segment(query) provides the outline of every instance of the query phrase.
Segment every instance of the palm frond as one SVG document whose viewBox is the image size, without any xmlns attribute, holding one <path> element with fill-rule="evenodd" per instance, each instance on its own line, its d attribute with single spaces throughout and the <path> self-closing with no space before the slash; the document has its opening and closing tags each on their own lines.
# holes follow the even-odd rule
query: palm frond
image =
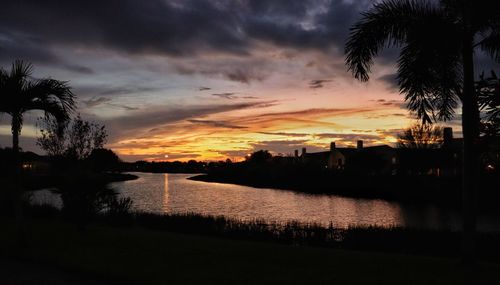
<svg viewBox="0 0 500 285">
<path fill-rule="evenodd" d="M 36 106 L 42 110 L 44 110 L 44 105 L 49 106 L 53 104 L 57 104 L 61 110 L 69 115 L 74 111 L 75 107 L 74 95 L 71 90 L 67 82 L 51 79 L 42 79 L 34 81 L 28 83 L 23 93 L 24 97 L 30 102 L 37 102 Z M 27 101 L 26 108 L 33 108 Z"/>
<path fill-rule="evenodd" d="M 12 65 L 9 77 L 9 82 L 11 86 L 9 87 L 13 87 L 17 86 L 20 88 L 25 85 L 28 80 L 29 77 L 31 77 L 33 69 L 33 65 L 31 63 L 23 61 L 24 60 L 15 60 L 12 64 Z"/>
<path fill-rule="evenodd" d="M 444 45 L 430 45 L 425 41 L 417 40 L 413 41 L 403 48 L 398 63 L 398 79 L 401 93 L 405 93 L 405 98 L 408 103 L 408 108 L 418 116 L 425 123 L 438 120 L 447 120 L 451 119 L 458 104 L 459 98 L 462 88 L 461 84 L 462 79 L 460 51 Z"/>
<path fill-rule="evenodd" d="M 349 71 L 353 73 L 356 78 L 362 81 L 367 81 L 369 78 L 369 74 L 373 61 L 373 57 L 377 55 L 380 49 L 386 46 L 401 46 L 406 42 L 409 32 L 418 28 L 422 23 L 422 18 L 438 17 L 440 14 L 439 8 L 427 1 L 407 0 L 389 0 L 377 4 L 370 10 L 362 14 L 362 19 L 351 28 L 350 35 L 346 44 L 346 62 Z"/>
<path fill-rule="evenodd" d="M 480 45 L 481 50 L 482 50 L 492 57 L 496 62 L 500 62 L 500 30 L 496 30 L 481 40 Z"/>
</svg>

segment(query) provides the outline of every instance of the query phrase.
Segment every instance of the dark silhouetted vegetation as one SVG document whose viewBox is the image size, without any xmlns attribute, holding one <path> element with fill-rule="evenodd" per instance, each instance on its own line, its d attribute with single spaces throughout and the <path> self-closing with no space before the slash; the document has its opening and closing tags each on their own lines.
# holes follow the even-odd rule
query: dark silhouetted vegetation
<svg viewBox="0 0 500 285">
<path fill-rule="evenodd" d="M 91 155 L 93 151 L 103 148 L 107 138 L 107 133 L 104 125 L 92 122 L 82 120 L 80 115 L 73 119 L 65 121 L 62 125 L 51 118 L 39 120 L 41 136 L 37 140 L 37 145 L 51 157 L 63 157 L 74 160 L 85 160 Z"/>
<path fill-rule="evenodd" d="M 443 131 L 442 127 L 437 126 L 429 124 L 414 124 L 408 128 L 398 135 L 398 140 L 397 145 L 399 148 L 420 149 L 430 149 L 441 148 L 443 141 Z"/>
<path fill-rule="evenodd" d="M 33 110 L 40 110 L 45 112 L 45 116 L 54 120 L 61 124 L 67 121 L 75 107 L 74 96 L 67 82 L 50 79 L 32 79 L 33 66 L 29 63 L 19 60 L 15 60 L 9 73 L 0 68 L 0 94 L 1 96 L 0 113 L 6 113 L 10 115 L 12 120 L 13 150 L 16 154 L 19 150 L 19 136 L 22 128 L 23 120 L 23 115 L 27 112 Z"/>
<path fill-rule="evenodd" d="M 191 213 L 179 214 L 159 214 L 136 212 L 129 212 L 130 200 L 114 200 L 117 204 L 113 205 L 108 203 L 109 207 L 92 213 L 85 222 L 86 229 L 92 225 L 149 229 L 188 234 L 243 240 L 263 241 L 290 245 L 315 246 L 342 249 L 389 252 L 411 254 L 435 256 L 458 257 L 460 245 L 460 233 L 451 231 L 413 229 L 394 227 L 387 228 L 371 226 L 361 227 L 337 228 L 331 224 L 327 226 L 311 223 L 302 223 L 291 221 L 283 223 L 275 223 L 256 220 L 239 220 L 234 218 L 206 216 Z M 482 233 L 477 237 L 481 242 L 478 251 L 482 259 L 492 262 L 500 262 L 500 253 L 496 245 L 500 240 L 500 235 L 496 233 Z M 64 208 L 60 210 L 48 205 L 26 205 L 26 212 L 34 216 L 61 222 L 68 219 L 68 214 Z M 77 224 L 79 230 L 83 224 Z"/>
<path fill-rule="evenodd" d="M 351 33 L 346 45 L 346 64 L 354 76 L 361 81 L 367 81 L 374 58 L 382 48 L 394 46 L 400 48 L 398 63 L 398 83 L 407 103 L 407 107 L 424 123 L 431 123 L 438 120 L 451 120 L 460 101 L 462 108 L 463 154 L 462 188 L 464 223 L 464 260 L 473 260 L 474 244 L 474 236 L 476 229 L 476 198 L 479 181 L 479 152 L 478 145 L 480 120 L 478 98 L 474 82 L 474 50 L 480 50 L 491 57 L 492 61 L 498 61 L 500 57 L 500 42 L 498 38 L 500 22 L 497 11 L 491 10 L 492 1 L 427 1 L 387 0 L 376 4 L 369 10 L 363 13 L 361 18 L 351 29 Z"/>
<path fill-rule="evenodd" d="M 12 250 L 13 240 L 12 236 L 13 228 L 11 220 L 0 217 L 5 232 L 0 237 L 0 257 L 17 260 L 24 263 L 50 266 L 93 280 L 102 280 L 114 284 L 159 284 L 167 282 L 171 284 L 328 284 L 336 283 L 345 284 L 363 284 L 367 283 L 396 284 L 495 284 L 499 265 L 480 263 L 473 269 L 465 269 L 457 264 L 457 260 L 452 258 L 441 258 L 400 254 L 389 254 L 370 251 L 346 251 L 334 248 L 320 248 L 282 244 L 235 240 L 206 236 L 181 234 L 164 231 L 146 229 L 142 227 L 114 228 L 96 224 L 90 225 L 88 231 L 83 233 L 60 221 L 39 219 L 33 221 L 33 233 L 30 237 L 30 249 L 22 252 Z M 368 244 L 385 238 L 374 238 L 377 234 L 377 230 L 371 230 L 372 234 L 365 235 L 362 239 L 373 238 Z M 24 266 L 22 273 L 29 275 L 29 266 Z M 416 241 L 410 236 L 409 243 Z M 43 281 L 35 278 L 36 282 Z"/>
<path fill-rule="evenodd" d="M 193 160 L 190 160 L 186 162 L 175 161 L 171 162 L 155 162 L 139 161 L 131 163 L 122 163 L 120 168 L 124 171 L 149 172 L 156 173 L 202 173 L 206 172 L 207 168 L 214 165 L 219 163 L 211 163 L 201 162 Z"/>
</svg>

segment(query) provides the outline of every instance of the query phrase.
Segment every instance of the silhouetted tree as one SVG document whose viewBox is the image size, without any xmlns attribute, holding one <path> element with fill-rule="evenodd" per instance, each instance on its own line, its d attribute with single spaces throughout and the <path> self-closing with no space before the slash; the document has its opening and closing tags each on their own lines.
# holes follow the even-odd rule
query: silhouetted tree
<svg viewBox="0 0 500 285">
<path fill-rule="evenodd" d="M 480 79 L 476 83 L 476 89 L 479 99 L 480 109 L 483 113 L 481 117 L 481 168 L 489 172 L 497 172 L 500 165 L 500 158 L 498 154 L 498 142 L 500 134 L 500 81 L 495 72 L 491 71 L 490 77 L 485 77 L 484 72 L 480 75 Z"/>
<path fill-rule="evenodd" d="M 23 117 L 26 112 L 33 110 L 40 110 L 45 112 L 45 116 L 53 118 L 61 123 L 68 119 L 75 106 L 74 96 L 67 82 L 50 79 L 33 79 L 32 74 L 33 68 L 32 64 L 17 59 L 12 65 L 10 73 L 0 68 L 0 113 L 8 113 L 11 117 L 11 122 L 12 140 L 14 179 L 13 186 L 13 190 L 15 198 L 16 218 L 19 229 L 18 230 L 19 234 L 18 239 L 20 244 L 24 244 L 24 230 L 22 208 L 23 197 L 20 177 L 21 172 L 19 160 L 19 138 L 23 123 Z"/>
<path fill-rule="evenodd" d="M 260 150 L 251 154 L 247 159 L 247 161 L 251 163 L 262 164 L 268 162 L 272 157 L 272 155 L 266 150 Z"/>
<path fill-rule="evenodd" d="M 50 79 L 33 79 L 32 75 L 33 67 L 31 64 L 17 59 L 12 65 L 10 73 L 0 69 L 0 113 L 6 113 L 10 115 L 12 119 L 11 125 L 13 138 L 13 150 L 15 153 L 19 152 L 19 136 L 21 132 L 23 121 L 23 114 L 31 110 L 41 110 L 45 112 L 46 117 L 54 118 L 57 122 L 61 123 L 66 121 L 75 107 L 74 96 L 67 82 Z"/>
<path fill-rule="evenodd" d="M 86 159 L 91 165 L 92 169 L 96 171 L 116 171 L 119 169 L 121 161 L 117 155 L 110 149 L 99 148 L 92 150 L 91 154 Z"/>
<path fill-rule="evenodd" d="M 472 260 L 474 252 L 474 237 L 476 229 L 475 210 L 475 188 L 479 165 L 477 146 L 479 115 L 477 97 L 474 87 L 474 49 L 479 48 L 498 62 L 500 58 L 500 13 L 494 0 L 479 0 L 475 1 L 461 0 L 422 1 L 410 0 L 388 0 L 375 4 L 371 10 L 362 13 L 362 19 L 354 25 L 346 45 L 346 64 L 356 78 L 366 82 L 369 78 L 370 69 L 373 64 L 373 59 L 383 47 L 394 46 L 401 48 L 398 64 L 398 81 L 401 92 L 405 94 L 409 109 L 427 124 L 438 119 L 446 120 L 452 117 L 458 102 L 462 102 L 462 125 L 464 141 L 463 152 L 463 202 L 464 224 L 463 255 L 464 261 Z"/>
<path fill-rule="evenodd" d="M 37 145 L 39 146 L 51 156 L 64 156 L 71 159 L 82 160 L 87 158 L 95 150 L 103 148 L 107 138 L 107 133 L 104 125 L 92 122 L 82 120 L 78 115 L 75 119 L 66 121 L 62 126 L 56 120 L 49 118 L 40 121 L 41 129 L 41 136 L 37 140 Z"/>
<path fill-rule="evenodd" d="M 484 114 L 481 124 L 481 133 L 487 137 L 496 137 L 500 135 L 500 80 L 494 71 L 491 71 L 490 77 L 485 77 L 484 72 L 481 74 L 479 79 L 476 83 L 476 91 L 478 95 L 480 109 Z"/>
<path fill-rule="evenodd" d="M 429 149 L 438 148 L 442 145 L 443 141 L 443 131 L 441 127 L 429 124 L 419 124 L 417 123 L 402 131 L 402 133 L 398 134 L 397 145 L 399 148 L 422 149 Z"/>
</svg>

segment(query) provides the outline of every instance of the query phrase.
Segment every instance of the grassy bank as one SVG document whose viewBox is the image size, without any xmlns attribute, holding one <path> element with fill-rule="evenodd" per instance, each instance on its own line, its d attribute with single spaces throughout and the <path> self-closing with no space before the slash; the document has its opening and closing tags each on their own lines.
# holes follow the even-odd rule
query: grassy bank
<svg viewBox="0 0 500 285">
<path fill-rule="evenodd" d="M 254 242 L 174 233 L 147 229 L 140 227 L 120 228 L 92 225 L 85 231 L 79 231 L 72 225 L 56 220 L 32 219 L 29 246 L 24 250 L 15 250 L 14 222 L 8 218 L 0 218 L 4 230 L 0 238 L 0 248 L 2 256 L 27 262 L 44 264 L 85 276 L 116 282 L 120 284 L 328 284 L 366 284 L 494 284 L 497 280 L 498 265 L 480 264 L 475 269 L 463 269 L 455 259 L 449 259 L 367 252 L 346 251 L 338 249 L 283 245 L 272 243 Z"/>
<path fill-rule="evenodd" d="M 208 216 L 192 213 L 160 214 L 141 212 L 108 211 L 88 216 L 83 224 L 65 212 L 48 205 L 33 205 L 26 208 L 26 214 L 31 217 L 46 218 L 58 221 L 69 221 L 84 228 L 86 224 L 99 224 L 105 226 L 136 228 L 141 228 L 187 234 L 243 240 L 258 241 L 300 246 L 310 246 L 341 249 L 386 252 L 421 255 L 441 257 L 459 258 L 461 239 L 461 232 L 445 230 L 416 229 L 399 227 L 362 226 L 345 228 L 339 228 L 332 225 L 327 226 L 314 223 L 302 223 L 294 221 L 282 222 L 269 222 L 258 220 L 243 220 L 221 216 Z M 477 246 L 477 255 L 481 260 L 500 264 L 500 233 L 494 232 L 481 232 L 476 234 Z"/>
</svg>

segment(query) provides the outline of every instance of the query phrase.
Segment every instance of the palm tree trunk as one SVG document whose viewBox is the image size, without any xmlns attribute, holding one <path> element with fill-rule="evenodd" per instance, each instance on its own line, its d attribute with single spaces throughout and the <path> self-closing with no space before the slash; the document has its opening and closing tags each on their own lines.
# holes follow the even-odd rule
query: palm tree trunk
<svg viewBox="0 0 500 285">
<path fill-rule="evenodd" d="M 477 94 L 475 94 L 474 83 L 473 48 L 473 39 L 472 34 L 468 32 L 467 26 L 463 42 L 463 60 L 464 86 L 462 102 L 462 120 L 463 142 L 463 152 L 462 195 L 463 228 L 462 251 L 462 261 L 465 263 L 473 263 L 475 258 L 476 209 L 476 199 L 477 185 L 479 173 L 478 141 L 479 135 L 479 115 L 477 99 Z M 464 11 L 464 18 L 466 18 L 466 11 Z"/>
<path fill-rule="evenodd" d="M 17 114 L 12 114 L 12 129 L 13 143 L 12 147 L 13 151 L 14 167 L 14 184 L 12 196 L 13 198 L 16 223 L 17 233 L 17 242 L 19 247 L 24 247 L 26 240 L 25 227 L 24 223 L 23 202 L 23 190 L 21 186 L 21 161 L 19 151 L 19 138 L 21 127 L 21 117 Z"/>
<path fill-rule="evenodd" d="M 17 158 L 19 151 L 19 141 L 20 129 L 21 127 L 19 115 L 15 114 L 13 114 L 12 117 L 12 123 L 11 127 L 12 133 L 12 138 L 13 142 L 12 143 L 12 147 L 14 154 L 16 157 Z"/>
</svg>

